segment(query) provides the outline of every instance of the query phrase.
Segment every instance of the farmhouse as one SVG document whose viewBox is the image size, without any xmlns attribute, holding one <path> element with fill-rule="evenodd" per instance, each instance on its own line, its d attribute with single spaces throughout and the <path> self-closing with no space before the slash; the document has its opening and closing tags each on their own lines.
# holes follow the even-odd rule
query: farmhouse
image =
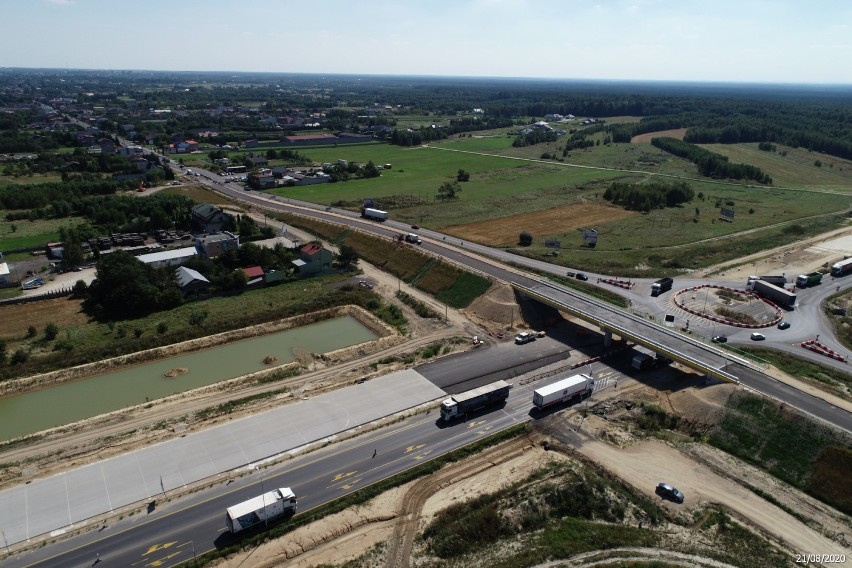
<svg viewBox="0 0 852 568">
<path fill-rule="evenodd" d="M 308 275 L 319 274 L 331 270 L 333 257 L 332 252 L 315 243 L 309 243 L 300 249 L 300 259 L 292 261 L 300 275 Z"/>
</svg>

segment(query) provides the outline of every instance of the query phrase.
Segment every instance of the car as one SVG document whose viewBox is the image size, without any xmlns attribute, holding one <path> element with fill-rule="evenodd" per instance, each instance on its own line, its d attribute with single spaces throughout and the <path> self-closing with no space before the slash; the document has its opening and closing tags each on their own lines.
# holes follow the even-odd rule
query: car
<svg viewBox="0 0 852 568">
<path fill-rule="evenodd" d="M 712 338 L 712 342 L 717 343 L 726 343 L 727 341 L 727 337 L 723 335 L 719 335 Z"/>
<path fill-rule="evenodd" d="M 367 281 L 365 280 L 361 280 L 358 282 L 358 286 L 368 289 L 372 289 L 373 285 Z"/>
<path fill-rule="evenodd" d="M 789 328 L 791 324 L 790 323 L 785 321 L 782 321 L 777 325 L 778 329 L 784 330 Z"/>
<path fill-rule="evenodd" d="M 751 332 L 751 339 L 755 341 L 760 341 L 765 340 L 765 336 L 761 333 L 757 332 L 753 332 L 752 334 Z"/>
<path fill-rule="evenodd" d="M 567 276 L 572 278 L 577 276 L 575 272 L 568 271 L 570 272 L 567 272 Z"/>
<path fill-rule="evenodd" d="M 582 281 L 586 281 L 588 280 L 588 276 L 583 273 L 577 273 L 575 277 L 577 277 L 575 278 Z"/>
<path fill-rule="evenodd" d="M 411 229 L 414 230 L 418 230 L 420 229 L 419 225 L 411 225 Z"/>
<path fill-rule="evenodd" d="M 684 499 L 684 494 L 673 486 L 669 484 L 661 482 L 656 486 L 655 493 L 665 499 L 669 499 L 678 503 L 683 503 Z"/>
<path fill-rule="evenodd" d="M 515 343 L 519 345 L 525 344 L 530 342 L 535 341 L 536 338 L 534 334 L 530 332 L 521 332 L 516 335 L 515 339 Z"/>
</svg>

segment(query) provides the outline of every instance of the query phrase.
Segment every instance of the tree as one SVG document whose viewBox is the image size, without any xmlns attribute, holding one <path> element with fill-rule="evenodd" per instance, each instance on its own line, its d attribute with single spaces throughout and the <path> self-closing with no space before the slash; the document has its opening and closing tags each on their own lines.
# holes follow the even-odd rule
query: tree
<svg viewBox="0 0 852 568">
<path fill-rule="evenodd" d="M 470 173 L 469 173 L 462 169 L 459 169 L 456 178 L 457 181 L 461 182 L 465 182 L 469 181 L 470 177 Z"/>
<path fill-rule="evenodd" d="M 522 246 L 532 246 L 533 238 L 532 234 L 526 231 L 522 231 L 519 236 L 519 244 Z"/>
<path fill-rule="evenodd" d="M 58 326 L 55 323 L 51 322 L 45 326 L 44 335 L 46 340 L 51 341 L 57 337 L 59 330 Z"/>
<path fill-rule="evenodd" d="M 0 365 L 5 364 L 8 355 L 7 353 L 7 349 L 8 349 L 6 341 L 2 340 L 0 340 Z"/>
<path fill-rule="evenodd" d="M 359 258 L 357 251 L 352 247 L 348 245 L 341 245 L 339 248 L 339 252 L 336 257 L 337 264 L 342 268 L 347 270 L 357 265 Z"/>
<path fill-rule="evenodd" d="M 452 182 L 444 182 L 439 188 L 437 198 L 443 200 L 451 200 L 456 198 L 458 193 L 462 191 L 460 185 L 458 181 Z"/>
</svg>

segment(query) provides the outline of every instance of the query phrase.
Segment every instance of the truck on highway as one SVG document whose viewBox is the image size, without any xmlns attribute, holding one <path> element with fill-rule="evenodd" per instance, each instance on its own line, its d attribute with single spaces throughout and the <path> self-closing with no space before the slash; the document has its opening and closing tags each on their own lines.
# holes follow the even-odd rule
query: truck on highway
<svg viewBox="0 0 852 568">
<path fill-rule="evenodd" d="M 797 287 L 802 288 L 808 287 L 820 284 L 823 276 L 822 272 L 813 272 L 808 274 L 798 275 L 795 283 Z"/>
<path fill-rule="evenodd" d="M 657 296 L 664 292 L 671 290 L 673 283 L 673 279 L 669 277 L 665 277 L 658 280 L 652 284 L 652 296 Z"/>
<path fill-rule="evenodd" d="M 368 207 L 362 208 L 362 217 L 373 220 L 378 221 L 384 221 L 388 219 L 388 212 Z"/>
<path fill-rule="evenodd" d="M 286 515 L 296 514 L 297 506 L 297 499 L 295 493 L 289 488 L 279 488 L 228 508 L 226 516 L 226 524 L 231 533 L 237 533 L 255 526 L 263 522 L 268 522 Z"/>
<path fill-rule="evenodd" d="M 762 276 L 749 276 L 747 284 L 748 286 L 752 286 L 754 281 L 761 280 L 767 282 L 776 286 L 781 287 L 785 286 L 787 282 L 785 275 L 764 275 Z"/>
<path fill-rule="evenodd" d="M 775 303 L 780 307 L 787 309 L 794 309 L 796 301 L 796 294 L 785 289 L 774 285 L 761 279 L 762 280 L 755 280 L 751 286 L 751 290 L 756 294 Z"/>
<path fill-rule="evenodd" d="M 578 374 L 534 390 L 533 397 L 533 405 L 539 410 L 544 409 L 550 406 L 574 399 L 580 399 L 591 395 L 594 388 L 594 380 L 592 376 L 587 374 Z"/>
<path fill-rule="evenodd" d="M 852 272 L 852 258 L 849 258 L 834 264 L 831 267 L 831 276 L 841 276 Z"/>
<path fill-rule="evenodd" d="M 502 380 L 493 383 L 451 396 L 442 402 L 440 410 L 441 418 L 446 422 L 465 416 L 470 413 L 504 401 L 508 398 L 512 385 Z"/>
<path fill-rule="evenodd" d="M 423 243 L 422 242 L 420 238 L 417 234 L 413 233 L 407 233 L 404 238 L 406 242 L 419 245 Z"/>
</svg>

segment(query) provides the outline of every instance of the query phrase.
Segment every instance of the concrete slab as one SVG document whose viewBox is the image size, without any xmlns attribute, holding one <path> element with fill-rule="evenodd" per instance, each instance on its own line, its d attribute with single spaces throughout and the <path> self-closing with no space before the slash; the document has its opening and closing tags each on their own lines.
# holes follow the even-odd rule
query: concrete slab
<svg viewBox="0 0 852 568">
<path fill-rule="evenodd" d="M 414 370 L 405 370 L 372 380 L 195 433 L 186 434 L 169 441 L 15 487 L 0 492 L 0 525 L 10 545 L 81 522 L 89 518 L 137 502 L 143 502 L 164 491 L 169 491 L 219 473 L 246 466 L 412 407 L 443 397 L 447 394 Z"/>
</svg>

